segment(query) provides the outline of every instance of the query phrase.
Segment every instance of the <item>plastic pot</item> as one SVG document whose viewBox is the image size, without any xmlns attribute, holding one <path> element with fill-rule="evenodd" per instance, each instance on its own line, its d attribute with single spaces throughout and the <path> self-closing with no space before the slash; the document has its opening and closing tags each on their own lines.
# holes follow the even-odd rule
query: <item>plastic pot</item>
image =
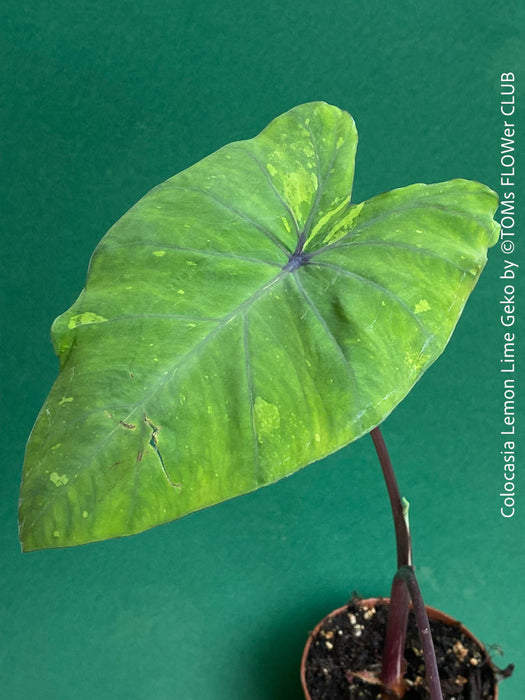
<svg viewBox="0 0 525 700">
<path fill-rule="evenodd" d="M 327 625 L 334 624 L 334 618 L 340 615 L 348 614 L 348 606 L 346 605 L 330 613 L 322 619 L 310 634 L 303 653 L 301 664 L 301 681 L 306 700 L 313 700 L 306 680 L 307 674 L 307 660 L 315 640 L 321 640 L 329 649 L 333 648 L 334 636 L 326 637 L 327 633 L 322 631 L 327 630 Z M 440 622 L 449 627 L 453 627 L 459 636 L 462 632 L 476 646 L 482 661 L 479 666 L 486 666 L 493 675 L 494 685 L 492 699 L 497 700 L 498 696 L 497 679 L 497 669 L 493 664 L 485 648 L 473 634 L 460 623 L 444 613 L 434 608 L 426 606 L 427 613 L 430 621 Z M 373 599 L 358 600 L 354 599 L 350 604 L 358 604 L 360 610 L 370 616 L 372 610 L 376 610 L 380 606 L 388 606 L 391 601 L 387 598 L 371 598 Z M 352 669 L 345 670 L 347 676 L 353 676 Z M 463 646 L 461 645 L 456 648 L 461 655 Z M 380 693 L 380 686 L 370 686 L 377 689 Z M 356 674 L 360 673 L 361 669 L 355 669 Z M 348 636 L 344 642 L 348 644 Z M 366 636 L 366 628 L 363 632 Z"/>
</svg>

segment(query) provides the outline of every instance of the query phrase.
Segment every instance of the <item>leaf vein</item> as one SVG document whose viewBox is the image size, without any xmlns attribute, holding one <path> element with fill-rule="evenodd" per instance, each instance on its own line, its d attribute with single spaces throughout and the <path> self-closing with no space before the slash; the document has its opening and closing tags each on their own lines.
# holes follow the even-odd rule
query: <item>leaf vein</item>
<svg viewBox="0 0 525 700">
<path fill-rule="evenodd" d="M 381 221 L 399 213 L 414 211 L 415 209 L 438 210 L 445 214 L 460 218 L 464 220 L 466 218 L 464 213 L 437 205 L 423 204 L 409 205 L 411 206 L 398 207 L 379 214 L 366 221 L 361 224 L 357 223 L 354 227 L 337 241 L 312 251 L 309 255 L 313 256 L 335 248 L 343 248 L 346 244 L 342 243 L 351 236 L 354 236 Z M 485 228 L 486 224 L 482 222 L 476 217 L 469 215 L 470 220 L 476 221 L 481 226 Z M 359 216 L 355 219 L 358 223 Z"/>
<path fill-rule="evenodd" d="M 293 272 L 293 278 L 298 288 L 298 289 L 320 324 L 341 358 L 349 376 L 355 388 L 358 399 L 360 395 L 360 389 L 355 372 L 337 339 L 332 332 L 317 306 L 305 289 L 298 276 L 297 272 Z"/>
<path fill-rule="evenodd" d="M 236 208 L 223 201 L 218 197 L 213 192 L 199 188 L 190 186 L 175 185 L 171 183 L 170 186 L 173 189 L 177 189 L 183 191 L 191 191 L 206 196 L 215 201 L 218 205 L 234 214 L 247 223 L 252 225 L 276 245 L 281 251 L 287 255 L 291 253 L 283 243 L 270 231 L 256 221 L 247 216 L 247 215 Z"/>
<path fill-rule="evenodd" d="M 140 408 L 145 414 L 146 401 L 171 378 L 175 370 L 194 357 L 196 353 L 208 344 L 215 335 L 240 314 L 244 312 L 271 288 L 283 278 L 286 273 L 282 269 L 278 274 L 223 318 L 220 323 L 184 355 L 169 369 L 167 374 L 154 384 L 139 401 L 129 406 L 130 411 L 121 422 L 128 422 L 132 415 Z M 103 439 L 85 461 L 89 468 L 96 456 L 119 427 L 119 422 Z M 57 493 L 54 499 L 48 498 L 45 506 L 39 510 L 31 524 L 31 529 L 38 522 L 48 508 L 61 494 Z M 73 478 L 64 486 L 64 494 L 69 489 L 79 476 L 80 472 Z"/>
<path fill-rule="evenodd" d="M 247 316 L 244 313 L 243 320 L 243 346 L 245 358 L 245 371 L 247 384 L 249 404 L 250 408 L 253 445 L 254 473 L 254 481 L 257 486 L 261 483 L 258 472 L 259 460 L 259 456 L 258 439 L 255 421 L 255 394 L 250 362 L 249 343 L 249 333 Z"/>
<path fill-rule="evenodd" d="M 167 249 L 193 253 L 198 255 L 211 256 L 237 260 L 245 262 L 260 263 L 269 265 L 282 267 L 282 263 L 258 258 L 254 258 L 223 251 L 219 251 L 186 247 L 160 241 L 138 240 L 136 241 L 128 241 L 106 244 L 102 243 L 98 249 L 98 253 L 120 247 L 139 247 L 144 245 Z"/>
<path fill-rule="evenodd" d="M 330 174 L 337 155 L 336 140 L 334 135 L 334 140 L 332 154 L 325 173 L 321 174 L 320 170 L 318 150 L 316 141 L 311 130 L 308 125 L 304 124 L 305 127 L 309 133 L 314 149 L 316 160 L 316 174 L 318 182 L 314 201 L 305 226 L 305 239 L 308 243 L 310 232 L 312 228 L 314 218 L 317 212 L 320 200 Z"/>
<path fill-rule="evenodd" d="M 429 257 L 433 257 L 442 261 L 454 267 L 462 272 L 470 274 L 470 270 L 463 267 L 449 258 L 426 248 L 419 248 L 414 245 L 402 243 L 383 241 L 367 240 L 365 241 L 354 241 L 348 242 L 343 245 L 336 247 L 342 250 L 355 246 L 374 246 L 374 245 L 405 249 L 413 252 L 418 255 L 423 255 Z M 312 257 L 320 251 L 314 251 L 316 252 L 310 256 Z"/>
<path fill-rule="evenodd" d="M 267 171 L 265 171 L 264 167 L 254 155 L 250 153 L 247 153 L 248 156 L 258 167 L 278 199 L 288 212 L 293 222 L 296 232 L 298 239 L 300 235 L 298 223 L 292 210 L 288 203 L 277 189 L 274 184 L 272 179 Z"/>
<path fill-rule="evenodd" d="M 419 318 L 401 298 L 385 286 L 359 274 L 329 263 L 321 262 L 314 262 L 313 265 L 326 268 L 331 269 L 343 275 L 357 279 L 366 284 L 374 287 L 396 302 L 416 323 L 420 331 L 427 340 L 432 335 L 427 331 Z"/>
</svg>

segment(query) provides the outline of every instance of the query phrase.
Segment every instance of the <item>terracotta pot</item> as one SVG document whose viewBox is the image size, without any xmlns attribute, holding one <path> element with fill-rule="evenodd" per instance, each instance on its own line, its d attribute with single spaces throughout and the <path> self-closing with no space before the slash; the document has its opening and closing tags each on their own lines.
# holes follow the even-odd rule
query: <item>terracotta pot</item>
<svg viewBox="0 0 525 700">
<path fill-rule="evenodd" d="M 440 621 L 446 625 L 455 626 L 468 637 L 478 646 L 481 653 L 487 660 L 490 666 L 495 669 L 485 648 L 481 642 L 467 629 L 460 623 L 448 615 L 432 607 L 426 606 L 427 613 L 430 620 Z M 321 620 L 310 634 L 303 653 L 301 664 L 301 680 L 304 693 L 306 700 L 312 700 L 306 682 L 306 660 L 313 640 L 318 636 L 319 632 L 326 620 L 346 611 L 347 605 L 335 610 Z M 389 605 L 391 599 L 387 598 L 372 598 L 359 601 L 361 607 L 368 609 L 380 605 Z M 494 700 L 498 700 L 498 691 L 497 682 L 495 682 L 494 696 Z"/>
</svg>

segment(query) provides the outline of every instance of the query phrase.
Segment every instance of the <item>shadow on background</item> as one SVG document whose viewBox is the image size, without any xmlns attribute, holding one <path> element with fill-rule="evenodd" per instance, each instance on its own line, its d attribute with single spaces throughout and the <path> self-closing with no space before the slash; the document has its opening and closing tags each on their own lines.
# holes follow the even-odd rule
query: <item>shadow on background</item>
<svg viewBox="0 0 525 700">
<path fill-rule="evenodd" d="M 280 623 L 270 624 L 260 632 L 260 636 L 254 646 L 252 657 L 252 667 L 248 671 L 252 673 L 257 692 L 253 697 L 259 700 L 304 700 L 300 679 L 300 665 L 303 652 L 309 633 L 321 619 L 333 609 L 345 604 L 346 599 L 341 599 L 340 592 L 326 595 L 325 602 L 307 603 L 284 611 Z"/>
</svg>

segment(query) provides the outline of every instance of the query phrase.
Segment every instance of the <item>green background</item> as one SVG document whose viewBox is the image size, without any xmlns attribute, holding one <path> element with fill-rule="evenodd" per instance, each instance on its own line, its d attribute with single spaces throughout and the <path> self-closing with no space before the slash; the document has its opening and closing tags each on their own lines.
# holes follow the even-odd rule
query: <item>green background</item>
<svg viewBox="0 0 525 700">
<path fill-rule="evenodd" d="M 2 470 L 0 506 L 0 686 L 3 696 L 14 699 L 300 700 L 298 665 L 307 633 L 326 612 L 344 603 L 354 589 L 365 595 L 387 595 L 396 558 L 387 497 L 369 437 L 277 484 L 137 536 L 71 549 L 21 554 L 16 532 L 16 509 L 25 441 L 58 369 L 49 341 L 50 322 L 73 302 L 83 285 L 89 256 L 102 235 L 145 191 L 230 141 L 253 137 L 274 117 L 297 104 L 321 98 L 351 112 L 360 132 L 353 200 L 359 201 L 394 187 L 459 177 L 477 179 L 499 190 L 500 72 L 519 72 L 523 4 L 513 0 L 494 11 L 492 3 L 369 2 L 205 1 L 14 3 L 3 3 L 1 22 L 3 86 L 2 149 Z M 500 700 L 522 700 L 525 681 L 524 628 L 524 497 L 518 480 L 517 516 L 505 521 L 499 514 L 502 469 L 502 329 L 499 320 L 504 255 L 496 248 L 445 353 L 383 425 L 402 490 L 410 500 L 415 559 L 426 602 L 461 619 L 488 645 L 500 645 L 506 653 L 495 662 L 518 664 L 515 676 L 501 686 Z M 512 259 L 525 264 L 519 241 Z M 517 328 L 522 353 L 523 326 Z"/>
</svg>

